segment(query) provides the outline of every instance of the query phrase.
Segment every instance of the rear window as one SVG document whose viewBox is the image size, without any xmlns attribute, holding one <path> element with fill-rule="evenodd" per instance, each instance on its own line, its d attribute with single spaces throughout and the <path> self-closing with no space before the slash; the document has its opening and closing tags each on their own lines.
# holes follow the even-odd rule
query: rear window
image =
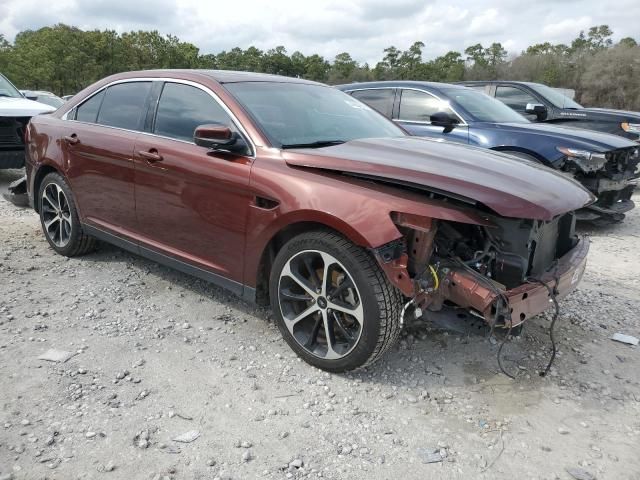
<svg viewBox="0 0 640 480">
<path fill-rule="evenodd" d="M 144 110 L 146 99 L 151 87 L 151 82 L 131 82 L 113 85 L 107 89 L 98 116 L 97 123 L 104 125 L 109 126 L 132 130 L 141 130 Z"/>
</svg>

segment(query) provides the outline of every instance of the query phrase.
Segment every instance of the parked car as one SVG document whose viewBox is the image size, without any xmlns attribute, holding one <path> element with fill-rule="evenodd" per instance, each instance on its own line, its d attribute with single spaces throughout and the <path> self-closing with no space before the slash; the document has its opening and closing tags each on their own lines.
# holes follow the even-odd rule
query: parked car
<svg viewBox="0 0 640 480">
<path fill-rule="evenodd" d="M 640 160 L 640 153 L 635 142 L 613 135 L 546 124 L 534 124 L 502 103 L 480 92 L 463 86 L 426 82 L 392 81 L 341 85 L 337 87 L 371 106 L 400 125 L 413 135 L 443 139 L 496 150 L 539 163 L 571 175 L 598 197 L 598 201 L 577 213 L 579 219 L 605 223 L 621 221 L 625 213 L 635 207 L 631 197 L 635 188 L 636 168 Z"/>
<path fill-rule="evenodd" d="M 28 121 L 32 116 L 53 111 L 54 109 L 47 105 L 26 99 L 22 95 L 7 78 L 0 74 L 0 169 L 15 168 L 20 168 L 24 166 L 24 131 Z"/>
<path fill-rule="evenodd" d="M 65 103 L 64 99 L 50 92 L 46 91 L 22 90 L 20 91 L 24 96 L 25 98 L 49 105 L 57 109 Z"/>
<path fill-rule="evenodd" d="M 39 214 L 44 234 L 52 249 L 67 257 L 89 252 L 98 238 L 217 284 L 252 302 L 270 303 L 278 327 L 293 350 L 312 365 L 331 371 L 344 371 L 372 363 L 397 340 L 405 312 L 419 306 L 436 310 L 451 304 L 475 312 L 497 328 L 512 328 L 550 307 L 549 295 L 560 298 L 576 288 L 585 268 L 589 240 L 574 235 L 575 212 L 595 199 L 578 183 L 557 172 L 490 151 L 412 137 L 367 106 L 331 87 L 299 79 L 242 72 L 175 70 L 115 74 L 89 87 L 51 115 L 36 117 L 29 123 L 27 166 L 30 202 Z"/>
<path fill-rule="evenodd" d="M 601 108 L 586 108 L 576 102 L 561 89 L 555 89 L 539 83 L 512 81 L 466 81 L 459 84 L 479 90 L 501 101 L 517 112 L 524 115 L 532 121 L 544 122 L 581 128 L 619 135 L 632 140 L 640 142 L 640 112 L 627 111 Z"/>
</svg>

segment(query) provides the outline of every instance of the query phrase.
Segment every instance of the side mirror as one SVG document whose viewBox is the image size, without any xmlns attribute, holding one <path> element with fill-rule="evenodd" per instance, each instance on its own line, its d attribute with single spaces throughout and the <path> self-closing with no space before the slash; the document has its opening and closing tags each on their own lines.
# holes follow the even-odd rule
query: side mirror
<svg viewBox="0 0 640 480">
<path fill-rule="evenodd" d="M 212 150 L 223 150 L 231 152 L 240 152 L 246 150 L 246 144 L 238 134 L 234 132 L 227 126 L 221 125 L 206 124 L 196 127 L 194 134 L 194 140 L 195 144 Z"/>
<path fill-rule="evenodd" d="M 536 116 L 538 120 L 543 120 L 546 118 L 548 111 L 546 106 L 542 104 L 538 104 L 528 103 L 525 108 L 525 113 L 530 114 Z"/>
<path fill-rule="evenodd" d="M 444 133 L 448 133 L 452 131 L 455 126 L 459 124 L 459 120 L 450 114 L 446 112 L 437 112 L 430 116 L 431 125 L 444 128 Z"/>
</svg>

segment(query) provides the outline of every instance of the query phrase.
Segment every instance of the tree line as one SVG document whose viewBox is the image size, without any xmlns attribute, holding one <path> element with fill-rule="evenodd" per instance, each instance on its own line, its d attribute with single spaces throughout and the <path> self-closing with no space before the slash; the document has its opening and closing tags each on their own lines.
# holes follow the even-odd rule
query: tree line
<svg viewBox="0 0 640 480">
<path fill-rule="evenodd" d="M 373 66 L 356 61 L 348 52 L 339 53 L 331 60 L 317 54 L 306 55 L 298 51 L 289 54 L 284 45 L 263 51 L 252 45 L 245 49 L 238 47 L 215 54 L 201 54 L 197 46 L 170 35 L 162 35 L 156 31 L 133 31 L 120 34 L 112 30 L 85 30 L 62 24 L 19 32 L 12 44 L 0 33 L 0 71 L 21 89 L 49 90 L 60 95 L 74 93 L 103 77 L 122 71 L 159 68 L 205 68 L 262 72 L 303 78 L 333 84 L 361 81 L 404 79 L 446 82 L 500 79 L 533 81 L 576 90 L 576 100 L 586 105 L 640 110 L 640 48 L 635 39 L 627 37 L 614 44 L 611 29 L 606 25 L 595 26 L 577 36 L 570 44 L 538 43 L 517 54 L 509 54 L 498 41 L 486 47 L 481 44 L 469 46 L 462 52 L 452 51 L 431 60 L 423 60 L 424 42 L 416 41 L 404 51 L 393 46 L 383 50 L 381 60 Z"/>
</svg>

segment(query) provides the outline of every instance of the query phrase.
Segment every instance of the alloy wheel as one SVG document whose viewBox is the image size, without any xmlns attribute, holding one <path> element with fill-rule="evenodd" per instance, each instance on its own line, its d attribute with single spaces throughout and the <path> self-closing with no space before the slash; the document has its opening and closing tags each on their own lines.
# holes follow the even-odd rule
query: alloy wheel
<svg viewBox="0 0 640 480">
<path fill-rule="evenodd" d="M 41 207 L 42 211 L 43 223 L 45 231 L 50 240 L 59 248 L 65 247 L 70 241 L 72 229 L 72 221 L 70 208 L 68 200 L 64 192 L 61 187 L 54 183 L 49 183 L 43 190 Z"/>
<path fill-rule="evenodd" d="M 278 285 L 278 298 L 280 308 L 285 325 L 297 343 L 310 353 L 320 358 L 331 360 L 342 358 L 352 351 L 359 341 L 362 330 L 364 313 L 359 291 L 347 269 L 334 257 L 328 253 L 315 250 L 305 250 L 291 257 L 284 266 L 281 272 Z"/>
</svg>

